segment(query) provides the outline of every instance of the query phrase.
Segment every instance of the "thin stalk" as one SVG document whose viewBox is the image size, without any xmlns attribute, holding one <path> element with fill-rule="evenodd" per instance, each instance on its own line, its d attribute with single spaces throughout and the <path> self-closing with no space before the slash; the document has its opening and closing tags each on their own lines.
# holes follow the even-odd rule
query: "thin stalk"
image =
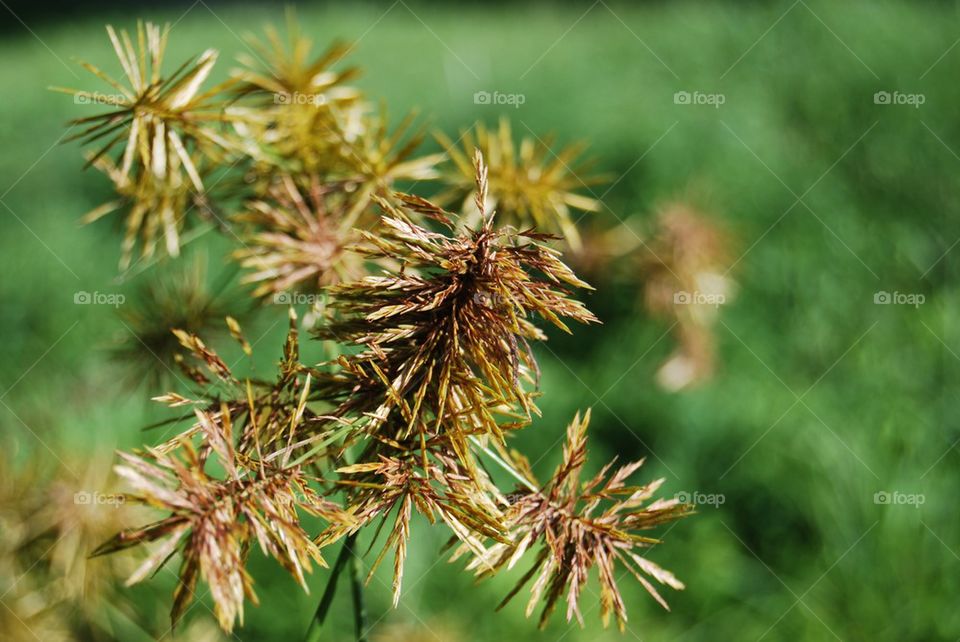
<svg viewBox="0 0 960 642">
<path fill-rule="evenodd" d="M 352 425 L 341 428 L 323 439 L 307 452 L 288 464 L 288 467 L 294 467 L 303 463 L 312 457 L 318 452 L 334 441 L 345 435 L 353 429 Z M 311 440 L 304 440 L 293 445 L 295 448 L 309 444 Z M 266 457 L 268 462 L 278 456 L 282 451 L 278 451 Z"/>
<path fill-rule="evenodd" d="M 336 585 L 340 574 L 348 561 L 352 550 L 352 545 L 356 535 L 349 535 L 346 540 L 338 555 L 312 621 L 305 637 L 305 642 L 321 642 L 321 629 L 331 605 L 336 592 Z"/>
<path fill-rule="evenodd" d="M 534 493 L 540 490 L 524 477 L 498 455 L 487 447 L 481 444 L 477 438 L 471 435 L 469 439 L 482 451 L 495 462 Z"/>
<path fill-rule="evenodd" d="M 364 598 L 364 588 L 362 578 L 362 559 L 355 549 L 356 535 L 351 535 L 347 540 L 344 547 L 349 549 L 352 558 L 350 562 L 350 574 L 351 590 L 354 608 L 354 618 L 356 637 L 356 642 L 367 642 L 366 608 Z"/>
</svg>

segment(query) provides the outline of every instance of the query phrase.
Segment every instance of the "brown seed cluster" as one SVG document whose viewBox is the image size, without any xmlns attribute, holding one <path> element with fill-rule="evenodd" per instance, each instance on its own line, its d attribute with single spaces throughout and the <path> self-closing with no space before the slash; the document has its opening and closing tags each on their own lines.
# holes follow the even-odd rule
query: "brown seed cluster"
<svg viewBox="0 0 960 642">
<path fill-rule="evenodd" d="M 548 482 L 531 492 L 521 494 L 505 511 L 504 522 L 511 537 L 505 542 L 499 542 L 473 557 L 468 567 L 484 577 L 514 566 L 528 549 L 539 547 L 532 566 L 502 603 L 501 608 L 535 576 L 526 612 L 529 617 L 540 600 L 544 603 L 539 623 L 543 626 L 561 598 L 567 602 L 566 619 L 575 617 L 583 625 L 579 604 L 582 590 L 593 567 L 598 568 L 601 615 L 606 626 L 612 612 L 622 631 L 627 621 L 626 608 L 617 585 L 615 569 L 617 563 L 630 572 L 658 602 L 667 608 L 667 604 L 645 575 L 676 590 L 685 588 L 672 574 L 636 552 L 650 547 L 660 542 L 639 533 L 685 516 L 691 508 L 675 499 L 649 501 L 665 480 L 660 479 L 639 487 L 626 485 L 626 480 L 643 464 L 642 460 L 619 467 L 613 473 L 612 461 L 591 479 L 581 483 L 581 473 L 586 460 L 586 431 L 590 418 L 589 410 L 582 419 L 578 414 L 568 428 L 562 462 Z"/>
</svg>

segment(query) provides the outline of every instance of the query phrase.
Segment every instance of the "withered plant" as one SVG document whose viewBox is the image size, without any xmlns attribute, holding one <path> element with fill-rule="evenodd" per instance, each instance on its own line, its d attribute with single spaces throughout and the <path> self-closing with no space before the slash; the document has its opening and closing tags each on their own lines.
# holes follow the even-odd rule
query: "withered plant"
<svg viewBox="0 0 960 642">
<path fill-rule="evenodd" d="M 730 273 L 732 266 L 729 234 L 707 214 L 687 203 L 681 201 L 666 204 L 660 208 L 652 241 L 640 250 L 639 264 L 644 284 L 644 305 L 651 315 L 669 320 L 673 323 L 677 346 L 673 353 L 657 372 L 657 382 L 666 389 L 675 391 L 704 382 L 712 376 L 715 366 L 715 325 L 719 315 L 719 308 L 735 296 L 736 285 Z"/>
<path fill-rule="evenodd" d="M 509 120 L 502 118 L 497 129 L 491 130 L 479 122 L 473 129 L 462 132 L 459 145 L 442 133 L 435 135 L 449 156 L 451 168 L 441 176 L 448 189 L 436 198 L 442 202 L 461 202 L 464 217 L 475 217 L 480 213 L 473 205 L 476 196 L 472 158 L 475 150 L 480 150 L 489 165 L 489 207 L 496 207 L 503 223 L 524 227 L 531 226 L 544 233 L 561 234 L 575 251 L 581 248 L 580 236 L 572 216 L 572 211 L 597 212 L 602 208 L 600 202 L 579 192 L 593 184 L 603 181 L 603 177 L 592 175 L 589 164 L 580 161 L 584 146 L 576 143 L 557 152 L 552 151 L 553 137 L 540 138 L 533 134 L 524 137 L 517 143 L 514 139 Z"/>
<path fill-rule="evenodd" d="M 122 530 L 96 550 L 99 555 L 149 543 L 151 550 L 127 582 L 143 581 L 177 556 L 180 580 L 173 596 L 172 619 L 177 624 L 202 581 L 209 587 L 219 624 L 227 632 L 243 622 L 245 601 L 258 599 L 246 562 L 254 548 L 280 563 L 306 591 L 312 568 L 329 565 L 329 577 L 307 637 L 318 640 L 341 575 L 349 575 L 355 604 L 357 639 L 365 639 L 362 565 L 368 583 L 383 560 L 393 554 L 393 605 L 400 601 L 415 512 L 449 529 L 454 559 L 468 555 L 467 570 L 489 577 L 529 558 L 531 566 L 507 600 L 533 579 L 528 614 L 542 602 L 541 626 L 562 598 L 568 618 L 583 622 L 579 601 L 592 569 L 597 568 L 604 624 L 612 613 L 622 629 L 628 617 L 615 577 L 617 565 L 629 571 L 658 602 L 667 606 L 649 579 L 678 590 L 684 585 L 644 555 L 659 541 L 645 532 L 688 514 L 690 507 L 654 496 L 662 480 L 637 486 L 627 484 L 641 464 L 608 465 L 584 482 L 589 411 L 570 423 L 562 463 L 546 483 L 538 482 L 525 458 L 510 447 L 511 435 L 535 422 L 540 391 L 536 343 L 547 339 L 546 327 L 570 333 L 569 324 L 599 321 L 574 295 L 591 288 L 564 263 L 560 247 L 580 245 L 572 211 L 597 212 L 600 203 L 581 192 L 579 145 L 553 154 L 551 139 L 528 136 L 515 143 L 507 120 L 491 131 L 478 124 L 459 146 L 439 134 L 445 154 L 419 154 L 422 135 L 407 118 L 396 128 L 349 82 L 358 72 L 340 63 L 351 47 L 336 44 L 317 58 L 291 18 L 288 46 L 273 28 L 225 82 L 203 89 L 218 55 L 211 50 L 167 75 L 160 67 L 169 29 L 139 24 L 134 37 L 108 30 L 129 87 L 88 66 L 120 96 L 104 101 L 94 92 L 72 91 L 91 102 L 107 102 L 108 112 L 79 119 L 82 140 L 100 145 L 89 160 L 112 180 L 119 198 L 93 212 L 92 218 L 125 208 L 124 267 L 138 237 L 147 258 L 160 237 L 168 255 L 177 255 L 193 218 L 207 216 L 239 246 L 232 252 L 255 299 L 276 303 L 292 293 L 309 294 L 317 304 L 302 318 L 289 308 L 289 330 L 274 377 L 253 376 L 221 356 L 222 349 L 209 343 L 208 304 L 164 291 L 151 316 L 175 318 L 167 309 L 182 304 L 184 321 L 171 328 L 181 389 L 155 397 L 173 411 L 161 442 L 121 456 L 116 471 L 129 487 L 129 499 L 159 511 L 147 524 Z M 336 350 L 320 363 L 301 357 L 300 335 L 305 331 Z M 440 179 L 444 186 L 432 201 L 398 188 Z M 224 327 L 247 356 L 254 352 L 239 323 L 229 316 Z M 227 176 L 228 198 L 204 179 L 208 172 Z M 154 341 L 155 318 L 135 320 Z M 340 542 L 340 551 L 330 563 L 325 550 Z M 193 307 L 203 307 L 201 322 L 191 323 Z"/>
<path fill-rule="evenodd" d="M 138 283 L 138 287 L 118 311 L 121 327 L 114 348 L 114 359 L 123 366 L 133 382 L 146 382 L 153 390 L 160 386 L 165 389 L 177 375 L 181 346 L 171 327 L 210 337 L 215 336 L 223 330 L 223 319 L 228 316 L 240 316 L 250 306 L 240 290 L 228 287 L 236 271 L 232 269 L 217 277 L 216 283 L 209 283 L 209 262 L 207 254 L 198 254 L 154 271 L 152 280 Z"/>
<path fill-rule="evenodd" d="M 677 392 L 703 384 L 711 379 L 717 367 L 716 328 L 724 306 L 736 298 L 737 284 L 734 277 L 734 239 L 710 209 L 695 205 L 690 198 L 669 201 L 659 206 L 649 229 L 636 230 L 626 221 L 611 225 L 592 225 L 586 229 L 584 246 L 572 256 L 571 262 L 579 272 L 604 283 L 636 288 L 641 295 L 639 304 L 648 316 L 668 324 L 675 343 L 675 349 L 656 371 L 656 382 L 666 391 Z"/>
<path fill-rule="evenodd" d="M 122 585 L 122 577 L 136 569 L 137 561 L 133 556 L 116 556 L 107 560 L 90 560 L 90 551 L 118 529 L 132 526 L 145 517 L 144 511 L 123 506 L 124 498 L 110 469 L 112 454 L 108 448 L 99 448 L 89 453 L 86 459 L 68 456 L 58 462 L 17 461 L 15 442 L 4 441 L 0 464 L 0 586 L 4 607 L 0 612 L 0 639 L 16 642 L 41 639 L 54 641 L 115 639 L 120 633 L 115 627 L 115 614 L 122 614 L 130 623 L 144 620 Z"/>
<path fill-rule="evenodd" d="M 347 248 L 360 240 L 355 229 L 372 225 L 370 210 L 351 208 L 349 196 L 342 188 L 324 185 L 317 174 L 304 177 L 282 173 L 274 178 L 262 197 L 249 201 L 244 212 L 235 218 L 249 228 L 244 235 L 244 246 L 234 253 L 243 267 L 250 270 L 242 282 L 257 284 L 253 296 L 281 295 L 294 289 L 315 293 L 327 286 L 364 275 L 362 260 Z"/>
</svg>

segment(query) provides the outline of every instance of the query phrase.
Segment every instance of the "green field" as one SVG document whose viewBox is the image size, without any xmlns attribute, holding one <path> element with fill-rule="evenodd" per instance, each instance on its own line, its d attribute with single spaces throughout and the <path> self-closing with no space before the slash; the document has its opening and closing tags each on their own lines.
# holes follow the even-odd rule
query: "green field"
<svg viewBox="0 0 960 642">
<path fill-rule="evenodd" d="M 301 26 L 321 44 L 340 38 L 358 42 L 351 61 L 365 70 L 357 85 L 388 104 L 394 117 L 417 108 L 427 123 L 448 133 L 507 114 L 517 134 L 556 132 L 562 141 L 586 140 L 598 167 L 616 180 L 603 199 L 615 215 L 645 230 L 659 202 L 690 195 L 719 216 L 735 238 L 737 296 L 719 313 L 717 374 L 700 388 L 671 394 L 656 386 L 653 374 L 673 348 L 667 322 L 645 315 L 640 286 L 623 279 L 600 283 L 585 300 L 604 322 L 535 347 L 543 369 L 542 418 L 517 438 L 545 478 L 558 460 L 562 429 L 577 410 L 593 407 L 591 471 L 612 456 L 649 458 L 640 475 L 667 478 L 663 491 L 721 495 L 724 501 L 674 525 L 651 557 L 687 583 L 665 612 L 628 576 L 621 581 L 631 620 L 626 634 L 600 627 L 594 583 L 584 597 L 585 630 L 557 615 L 543 632 L 524 617 L 522 596 L 497 614 L 492 610 L 524 570 L 481 584 L 438 555 L 449 533 L 416 522 L 400 608 L 391 610 L 388 567 L 369 586 L 370 613 L 383 639 L 498 640 L 955 640 L 960 638 L 960 527 L 955 500 L 960 481 L 958 399 L 953 385 L 960 370 L 960 326 L 948 320 L 960 310 L 957 258 L 960 253 L 960 52 L 956 3 L 807 1 L 795 3 L 728 2 L 449 5 L 392 4 L 298 9 Z M 280 6 L 208 7 L 201 2 L 187 12 L 149 10 L 13 30 L 0 41 L 0 270 L 0 446 L 18 459 L 79 462 L 95 451 L 137 447 L 158 437 L 140 428 L 164 416 L 111 354 L 127 330 L 111 306 L 73 304 L 77 291 L 132 295 L 160 266 L 118 283 L 119 233 L 108 220 L 80 228 L 78 218 L 108 197 L 109 185 L 94 171 L 83 172 L 79 146 L 59 144 L 69 118 L 94 113 L 47 86 L 99 87 L 72 57 L 117 70 L 102 24 L 130 27 L 137 18 L 176 22 L 167 58 L 171 65 L 210 46 L 221 50 L 220 77 L 245 46 L 238 36 L 284 18 Z M 300 640 L 324 584 L 326 571 L 313 572 L 309 597 L 283 571 L 256 555 L 252 567 L 260 599 L 235 637 L 244 640 Z M 144 614 L 141 624 L 116 623 L 122 640 L 161 636 L 174 575 L 132 589 Z M 268 305 L 248 322 L 264 370 L 279 357 L 284 333 L 283 308 Z M 352 640 L 349 595 L 342 591 L 328 639 Z M 209 251 L 213 281 L 225 268 L 226 240 L 192 243 L 187 254 Z M 478 90 L 525 96 L 519 107 L 474 104 Z M 677 104 L 673 95 L 682 91 L 724 95 L 722 106 Z M 923 294 L 920 305 L 874 304 L 876 293 Z M 922 105 L 877 103 L 875 93 L 921 97 Z M 923 496 L 920 505 L 877 503 L 881 497 Z M 207 596 L 187 618 L 210 618 Z"/>
</svg>

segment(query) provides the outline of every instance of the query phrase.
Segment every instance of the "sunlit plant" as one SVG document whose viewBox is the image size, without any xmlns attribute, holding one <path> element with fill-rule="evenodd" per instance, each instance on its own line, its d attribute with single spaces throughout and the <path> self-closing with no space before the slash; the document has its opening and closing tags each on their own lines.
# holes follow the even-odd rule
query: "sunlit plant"
<svg viewBox="0 0 960 642">
<path fill-rule="evenodd" d="M 128 485 L 130 499 L 161 511 L 153 522 L 122 530 L 96 550 L 99 555 L 149 543 L 153 547 L 127 583 L 143 581 L 177 557 L 179 582 L 173 597 L 173 623 L 185 613 L 201 581 L 208 585 L 220 625 L 226 632 L 243 623 L 245 602 L 259 599 L 246 562 L 255 547 L 286 569 L 306 591 L 308 575 L 317 565 L 331 570 L 307 638 L 318 639 L 341 574 L 350 575 L 359 640 L 365 635 L 361 586 L 392 553 L 394 606 L 399 602 L 414 512 L 450 530 L 453 558 L 468 557 L 466 568 L 485 578 L 523 563 L 529 568 L 505 602 L 532 580 L 527 615 L 542 604 L 541 626 L 563 600 L 567 619 L 582 621 L 580 597 L 592 569 L 598 569 L 602 621 L 613 615 L 622 630 L 628 620 L 615 569 L 627 569 L 658 602 L 667 606 L 652 582 L 680 590 L 682 583 L 645 556 L 658 541 L 646 532 L 691 512 L 677 500 L 654 498 L 663 479 L 633 487 L 629 480 L 643 462 L 604 466 L 594 478 L 584 481 L 589 411 L 570 422 L 560 466 L 546 482 L 539 483 L 526 459 L 509 445 L 512 435 L 535 422 L 540 391 L 535 342 L 547 340 L 544 325 L 569 333 L 571 324 L 599 321 L 574 295 L 591 288 L 564 263 L 560 247 L 581 247 L 572 212 L 600 209 L 569 166 L 581 152 L 576 145 L 554 155 L 548 143 L 532 135 L 515 142 L 506 120 L 492 131 L 478 124 L 457 143 L 439 135 L 446 153 L 419 155 L 422 132 L 411 130 L 411 118 L 391 130 L 385 114 L 349 83 L 357 71 L 340 65 L 350 47 L 335 45 L 316 58 L 292 18 L 288 44 L 271 28 L 225 82 L 206 87 L 218 54 L 211 49 L 168 73 L 162 66 L 169 29 L 140 23 L 133 35 L 107 28 L 126 81 L 85 65 L 118 94 L 104 101 L 98 92 L 67 90 L 108 111 L 74 121 L 93 150 L 88 161 L 111 179 L 118 197 L 88 215 L 88 221 L 119 210 L 125 226 L 121 266 L 129 266 L 136 243 L 149 264 L 158 245 L 174 257 L 185 243 L 185 231 L 206 222 L 238 245 L 233 255 L 255 299 L 307 292 L 319 303 L 302 319 L 290 308 L 288 336 L 273 377 L 245 375 L 206 342 L 210 304 L 184 297 L 181 318 L 199 321 L 169 329 L 182 351 L 170 362 L 190 384 L 154 398 L 175 411 L 176 435 L 122 457 L 115 471 Z M 159 346 L 152 310 L 176 320 L 177 291 L 131 322 Z M 335 348 L 330 358 L 317 364 L 301 357 L 300 335 L 305 332 Z M 254 352 L 238 320 L 228 316 L 225 327 L 246 356 Z M 424 181 L 441 182 L 438 198 L 429 199 L 400 190 Z M 332 564 L 325 551 L 340 545 Z"/>
</svg>

